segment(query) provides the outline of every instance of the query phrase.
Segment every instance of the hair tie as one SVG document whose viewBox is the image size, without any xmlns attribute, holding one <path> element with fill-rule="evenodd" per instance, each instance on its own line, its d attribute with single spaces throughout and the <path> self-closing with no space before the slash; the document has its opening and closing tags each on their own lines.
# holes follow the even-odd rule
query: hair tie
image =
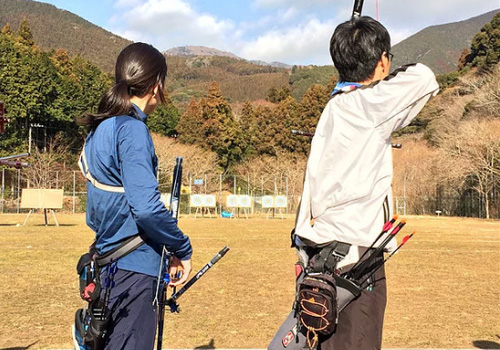
<svg viewBox="0 0 500 350">
<path fill-rule="evenodd" d="M 116 82 L 116 84 L 117 87 L 126 87 L 128 96 L 131 96 L 131 88 L 127 81 L 123 79 Z"/>
</svg>

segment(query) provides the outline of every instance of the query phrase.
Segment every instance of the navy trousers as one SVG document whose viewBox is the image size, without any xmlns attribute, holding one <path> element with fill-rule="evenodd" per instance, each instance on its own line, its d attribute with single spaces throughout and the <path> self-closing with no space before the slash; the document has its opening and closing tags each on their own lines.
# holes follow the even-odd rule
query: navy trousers
<svg viewBox="0 0 500 350">
<path fill-rule="evenodd" d="M 154 299 L 156 278 L 148 275 L 122 270 L 118 270 L 114 277 L 114 287 L 110 290 L 109 308 L 112 312 L 111 320 L 106 343 L 105 350 L 153 350 L 154 344 L 157 322 L 157 307 L 152 304 Z M 108 275 L 107 269 L 101 273 L 101 282 L 103 289 L 101 293 L 101 298 L 104 298 L 105 293 L 106 279 Z"/>
</svg>

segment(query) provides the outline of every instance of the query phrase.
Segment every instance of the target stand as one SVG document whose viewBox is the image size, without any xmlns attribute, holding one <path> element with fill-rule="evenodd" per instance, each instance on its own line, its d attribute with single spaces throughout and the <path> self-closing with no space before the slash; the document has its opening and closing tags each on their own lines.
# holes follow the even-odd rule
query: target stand
<svg viewBox="0 0 500 350">
<path fill-rule="evenodd" d="M 63 203 L 63 189 L 22 189 L 21 200 L 21 208 L 26 209 L 30 209 L 23 224 L 25 226 L 31 214 L 38 209 L 43 210 L 45 226 L 48 226 L 49 222 L 48 223 L 47 209 L 51 212 L 55 222 L 56 226 L 59 226 L 54 209 L 62 209 Z"/>
<path fill-rule="evenodd" d="M 251 209 L 252 205 L 252 201 L 250 195 L 230 195 L 227 197 L 226 204 L 227 208 L 231 210 L 232 218 L 236 217 L 235 212 L 239 217 L 242 210 L 245 215 L 246 219 L 248 219 L 249 210 Z"/>
<path fill-rule="evenodd" d="M 239 203 L 238 214 L 241 208 L 242 209 L 246 217 L 247 220 L 248 218 L 249 211 L 250 209 L 252 204 L 251 197 L 248 195 L 240 195 L 238 199 L 239 199 Z"/>
<path fill-rule="evenodd" d="M 287 207 L 288 203 L 287 202 L 287 197 L 283 195 L 274 196 L 268 195 L 262 197 L 262 207 L 263 211 L 267 209 L 266 215 L 266 219 L 269 219 L 270 215 L 274 218 L 276 214 L 280 215 L 281 219 L 284 219 L 284 211 Z"/>
<path fill-rule="evenodd" d="M 204 208 L 203 206 L 204 213 L 202 213 L 203 216 L 205 212 L 206 213 L 208 214 L 211 219 L 212 217 L 211 210 L 212 208 L 214 212 L 214 216 L 217 216 L 216 200 L 215 195 L 205 195 L 203 201 Z"/>
<path fill-rule="evenodd" d="M 274 197 L 269 195 L 262 197 L 262 208 L 263 210 L 267 210 L 266 215 L 266 219 L 269 219 L 270 214 L 272 213 L 272 217 L 274 217 L 275 208 L 274 207 Z"/>
<path fill-rule="evenodd" d="M 200 212 L 204 218 L 207 213 L 209 217 L 212 218 L 211 208 L 214 210 L 214 215 L 217 216 L 216 204 L 215 195 L 210 195 L 194 194 L 196 195 L 191 195 L 190 200 L 190 207 L 196 208 L 195 215 L 195 220 Z"/>
<path fill-rule="evenodd" d="M 287 202 L 287 197 L 283 195 L 279 195 L 274 198 L 275 210 L 276 208 L 277 214 L 279 214 L 280 215 L 282 220 L 284 219 L 284 211 L 287 207 L 288 203 Z"/>
</svg>

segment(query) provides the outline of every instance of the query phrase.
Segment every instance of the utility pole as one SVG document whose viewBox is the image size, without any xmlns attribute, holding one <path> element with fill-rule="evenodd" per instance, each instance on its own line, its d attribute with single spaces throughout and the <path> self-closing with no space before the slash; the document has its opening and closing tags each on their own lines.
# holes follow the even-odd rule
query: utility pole
<svg viewBox="0 0 500 350">
<path fill-rule="evenodd" d="M 33 124 L 30 124 L 29 132 L 28 149 L 28 153 L 32 154 L 31 153 L 32 137 L 32 128 L 44 128 L 44 125 L 38 124 L 40 123 L 35 124 L 31 123 Z"/>
<path fill-rule="evenodd" d="M 4 102 L 2 101 L 0 101 L 0 133 L 4 133 L 5 129 L 5 124 L 8 123 L 8 119 L 4 117 L 6 116 L 5 115 Z"/>
</svg>

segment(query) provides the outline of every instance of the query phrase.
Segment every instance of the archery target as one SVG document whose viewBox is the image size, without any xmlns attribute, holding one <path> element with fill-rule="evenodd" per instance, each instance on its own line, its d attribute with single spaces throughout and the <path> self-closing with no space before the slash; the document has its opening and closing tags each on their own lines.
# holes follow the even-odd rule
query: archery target
<svg viewBox="0 0 500 350">
<path fill-rule="evenodd" d="M 206 207 L 215 207 L 216 205 L 216 200 L 214 195 L 205 195 L 203 201 L 203 206 Z"/>
<path fill-rule="evenodd" d="M 227 198 L 226 203 L 227 207 L 231 208 L 235 208 L 238 207 L 239 202 L 238 197 L 237 195 L 228 195 Z"/>
<path fill-rule="evenodd" d="M 274 200 L 273 196 L 269 196 L 269 195 L 267 196 L 263 196 L 262 199 L 262 208 L 269 209 L 274 207 Z"/>
<path fill-rule="evenodd" d="M 204 196 L 199 194 L 195 194 L 190 196 L 190 206 L 193 207 L 203 207 Z"/>
<path fill-rule="evenodd" d="M 239 207 L 244 208 L 250 208 L 251 206 L 251 200 L 250 196 L 246 195 L 240 195 L 239 198 Z"/>
<path fill-rule="evenodd" d="M 275 197 L 275 207 L 278 208 L 286 208 L 287 206 L 287 197 L 282 195 Z"/>
</svg>

